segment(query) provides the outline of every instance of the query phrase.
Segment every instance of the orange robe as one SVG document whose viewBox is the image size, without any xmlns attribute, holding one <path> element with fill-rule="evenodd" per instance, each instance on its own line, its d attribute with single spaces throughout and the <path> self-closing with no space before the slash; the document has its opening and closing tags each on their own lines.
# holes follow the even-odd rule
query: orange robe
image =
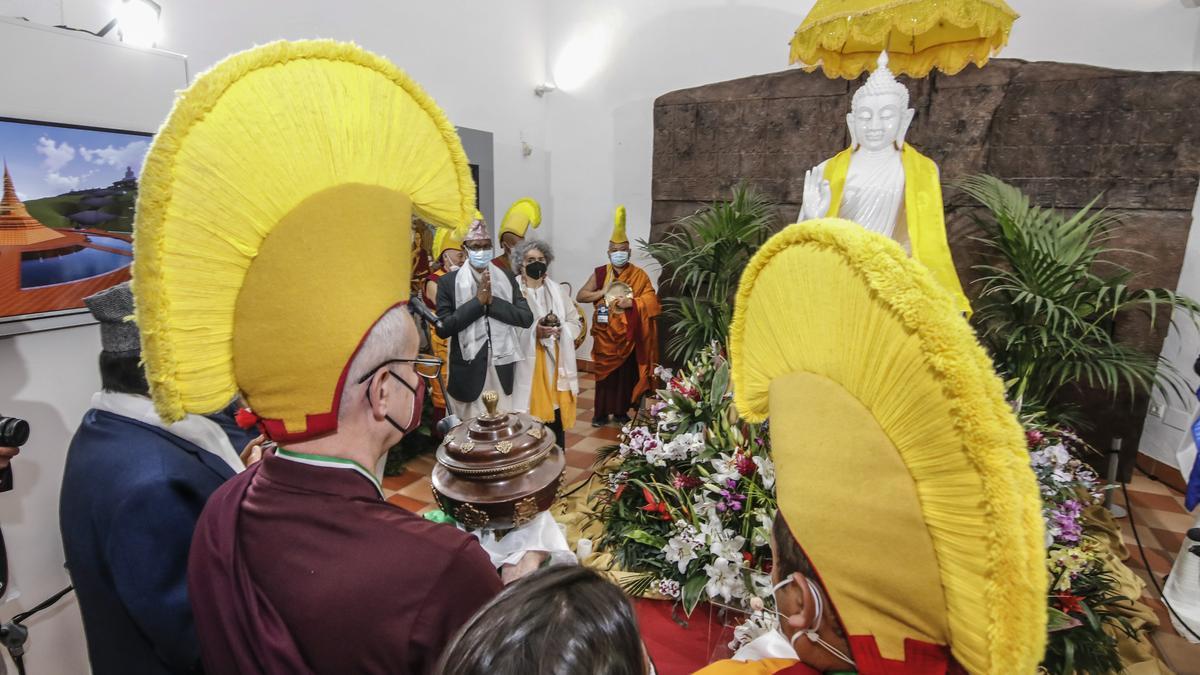
<svg viewBox="0 0 1200 675">
<path fill-rule="evenodd" d="M 442 373 L 448 384 L 449 372 L 448 362 L 449 354 L 449 340 L 438 336 L 436 331 L 430 329 L 430 348 L 434 356 L 442 360 L 443 364 Z M 445 410 L 445 399 L 440 382 L 435 381 L 430 383 L 429 390 L 433 406 L 441 410 Z M 426 281 L 436 283 L 447 272 L 440 268 L 428 275 Z M 425 304 L 429 305 L 424 292 L 422 292 L 422 298 L 427 300 Z M 436 305 L 430 308 L 436 313 Z"/>
<path fill-rule="evenodd" d="M 625 268 L 615 275 L 616 280 L 626 283 L 633 291 L 634 305 L 621 313 L 610 307 L 608 324 L 601 324 L 596 320 L 601 302 L 595 305 L 592 324 L 593 344 L 591 354 L 597 380 L 602 380 L 618 368 L 635 352 L 639 371 L 639 379 L 633 393 L 631 403 L 653 387 L 653 369 L 658 361 L 657 317 L 661 314 L 661 306 L 650 278 L 642 269 L 629 263 Z M 596 269 L 597 290 L 605 288 L 614 271 L 610 264 Z"/>
<path fill-rule="evenodd" d="M 698 671 L 693 675 L 814 675 L 818 672 L 798 661 L 790 659 L 762 659 L 764 660 L 744 661 L 724 660 L 715 662 Z"/>
</svg>

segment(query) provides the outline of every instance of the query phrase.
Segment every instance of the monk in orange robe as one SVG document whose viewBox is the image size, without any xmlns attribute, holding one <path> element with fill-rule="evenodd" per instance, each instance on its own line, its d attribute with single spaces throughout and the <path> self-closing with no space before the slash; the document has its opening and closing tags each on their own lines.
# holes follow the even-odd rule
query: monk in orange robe
<svg viewBox="0 0 1200 675">
<path fill-rule="evenodd" d="M 596 269 L 577 296 L 579 303 L 593 303 L 594 309 L 591 334 L 593 338 L 592 355 L 597 383 L 592 426 L 602 426 L 610 417 L 617 422 L 628 422 L 628 411 L 643 394 L 652 389 L 653 371 L 658 359 L 657 317 L 661 314 L 661 306 L 653 285 L 645 271 L 629 262 L 630 246 L 625 229 L 625 208 L 618 206 L 608 249 L 609 263 Z M 614 300 L 611 306 L 604 300 L 606 293 L 614 282 L 622 282 L 633 290 L 628 296 Z"/>
<path fill-rule="evenodd" d="M 437 308 L 436 304 L 437 284 L 438 280 L 448 273 L 458 270 L 465 261 L 461 236 L 446 228 L 440 228 L 435 235 L 433 242 L 433 253 L 438 265 L 436 269 L 426 275 L 423 298 L 428 308 L 436 314 Z M 434 411 L 434 427 L 446 414 L 445 395 L 442 390 L 441 381 L 434 381 L 429 388 Z M 430 348 L 434 356 L 441 359 L 444 364 L 449 362 L 449 345 L 448 340 L 437 335 L 435 331 L 430 330 Z M 443 368 L 443 377 L 448 378 L 448 368 Z"/>
</svg>

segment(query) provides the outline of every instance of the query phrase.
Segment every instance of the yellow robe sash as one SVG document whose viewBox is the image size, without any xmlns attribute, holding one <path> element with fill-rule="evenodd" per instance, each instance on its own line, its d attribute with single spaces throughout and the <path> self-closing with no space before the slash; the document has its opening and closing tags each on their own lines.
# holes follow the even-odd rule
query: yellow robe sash
<svg viewBox="0 0 1200 675">
<path fill-rule="evenodd" d="M 555 407 L 560 411 L 563 428 L 568 430 L 574 426 L 577 412 L 575 395 L 570 391 L 559 391 L 557 387 L 558 381 L 557 369 L 554 370 L 552 381 L 547 372 L 548 354 L 541 342 L 537 340 L 533 380 L 530 392 L 530 414 L 545 422 L 553 422 L 555 418 Z"/>
<path fill-rule="evenodd" d="M 927 267 L 939 283 L 954 296 L 957 308 L 969 317 L 972 311 L 957 274 L 948 244 L 939 174 L 937 164 L 906 143 L 902 149 L 901 159 L 905 174 L 905 214 L 913 258 Z M 832 157 L 826 164 L 823 175 L 824 179 L 829 181 L 831 189 L 831 205 L 828 217 L 837 217 L 853 151 L 849 148 Z"/>
</svg>

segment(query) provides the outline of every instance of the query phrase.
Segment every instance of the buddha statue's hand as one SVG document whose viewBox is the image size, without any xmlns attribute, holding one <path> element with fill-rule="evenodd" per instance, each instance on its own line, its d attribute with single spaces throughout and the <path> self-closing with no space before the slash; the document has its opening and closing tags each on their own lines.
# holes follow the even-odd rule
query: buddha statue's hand
<svg viewBox="0 0 1200 675">
<path fill-rule="evenodd" d="M 831 207 L 832 193 L 829 181 L 824 179 L 822 175 L 814 169 L 809 169 L 805 175 L 801 216 L 802 220 L 807 220 L 826 217 Z"/>
</svg>

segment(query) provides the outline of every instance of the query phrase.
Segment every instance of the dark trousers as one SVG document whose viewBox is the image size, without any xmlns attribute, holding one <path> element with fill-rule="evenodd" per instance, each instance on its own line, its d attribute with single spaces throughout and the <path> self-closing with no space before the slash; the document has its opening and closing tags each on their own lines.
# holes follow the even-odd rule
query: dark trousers
<svg viewBox="0 0 1200 675">
<path fill-rule="evenodd" d="M 554 432 L 557 445 L 565 451 L 567 449 L 565 437 L 565 431 L 562 423 L 561 410 L 556 408 L 554 422 L 547 422 L 546 426 Z"/>
<path fill-rule="evenodd" d="M 623 364 L 603 379 L 597 381 L 595 397 L 594 419 L 603 420 L 610 415 L 626 416 L 633 404 L 633 393 L 640 378 L 640 374 L 635 350 L 626 360 Z"/>
</svg>

